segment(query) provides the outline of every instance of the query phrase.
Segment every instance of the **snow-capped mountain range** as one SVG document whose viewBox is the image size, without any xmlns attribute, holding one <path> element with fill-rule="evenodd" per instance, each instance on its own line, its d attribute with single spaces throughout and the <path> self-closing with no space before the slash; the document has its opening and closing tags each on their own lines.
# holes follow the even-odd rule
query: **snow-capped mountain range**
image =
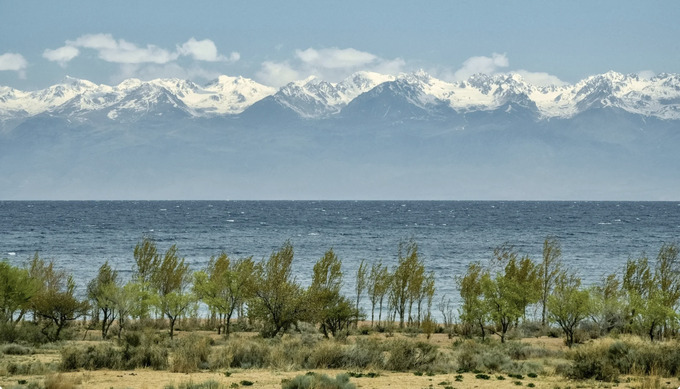
<svg viewBox="0 0 680 389">
<path fill-rule="evenodd" d="M 460 82 L 445 82 L 421 71 L 414 73 L 392 76 L 369 72 L 359 72 L 338 83 L 330 83 L 314 77 L 290 83 L 277 90 L 246 78 L 223 76 L 204 86 L 180 79 L 159 79 L 148 81 L 128 79 L 115 86 L 100 85 L 84 80 L 68 78 L 61 83 L 39 91 L 23 91 L 0 86 L 0 123 L 19 123 L 24 119 L 44 114 L 77 121 L 104 120 L 115 122 L 133 122 L 141 118 L 172 114 L 192 118 L 209 118 L 242 115 L 247 116 L 251 109 L 259 115 L 266 115 L 268 109 L 274 108 L 288 112 L 301 119 L 324 119 L 343 116 L 343 110 L 359 98 L 366 103 L 388 93 L 399 98 L 422 115 L 457 115 L 481 111 L 508 110 L 517 107 L 533 112 L 537 120 L 556 118 L 569 118 L 591 109 L 602 108 L 616 108 L 629 113 L 666 120 L 680 120 L 680 74 L 662 74 L 649 79 L 613 72 L 592 76 L 572 85 L 558 86 L 536 86 L 526 82 L 519 74 L 485 75 L 479 74 Z"/>
<path fill-rule="evenodd" d="M 571 85 L 543 87 L 529 84 L 517 74 L 475 75 L 462 82 L 445 82 L 422 71 L 394 76 L 361 71 L 336 84 L 315 78 L 292 82 L 277 90 L 246 78 L 222 76 L 205 86 L 179 79 L 127 80 L 113 87 L 71 78 L 41 91 L 22 91 L 0 86 L 0 199 L 411 199 L 678 200 L 680 189 L 680 74 L 662 74 L 650 79 L 611 72 L 593 76 Z"/>
</svg>

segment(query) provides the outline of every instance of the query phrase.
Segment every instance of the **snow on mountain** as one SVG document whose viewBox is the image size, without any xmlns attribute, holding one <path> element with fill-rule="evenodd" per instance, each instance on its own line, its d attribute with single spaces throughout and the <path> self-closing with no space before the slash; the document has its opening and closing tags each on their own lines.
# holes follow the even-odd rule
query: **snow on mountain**
<svg viewBox="0 0 680 389">
<path fill-rule="evenodd" d="M 275 102 L 293 111 L 303 118 L 312 119 L 323 118 L 338 114 L 340 110 L 361 94 L 366 92 L 383 83 L 394 79 L 394 77 L 371 72 L 357 72 L 339 83 L 330 83 L 311 76 L 304 80 L 291 82 L 280 89 L 273 97 Z"/>
<path fill-rule="evenodd" d="M 238 114 L 254 103 L 268 96 L 272 95 L 276 92 L 275 88 L 260 84 L 250 79 L 241 77 L 231 77 L 222 75 L 216 80 L 205 87 L 203 91 L 208 92 L 203 98 L 197 101 L 185 100 L 185 103 L 203 111 L 218 114 Z"/>
<path fill-rule="evenodd" d="M 221 76 L 208 85 L 200 86 L 190 81 L 177 79 L 159 79 L 148 81 L 128 79 L 115 86 L 97 85 L 91 82 L 68 77 L 61 83 L 42 90 L 26 92 L 7 87 L 0 87 L 0 121 L 17 120 L 44 113 L 76 120 L 88 120 L 95 117 L 104 117 L 116 121 L 136 120 L 143 115 L 166 114 L 173 110 L 189 117 L 208 117 L 241 114 L 260 101 L 255 116 L 267 115 L 268 109 L 279 109 L 305 119 L 321 119 L 336 116 L 352 102 L 363 96 L 350 110 L 366 112 L 373 110 L 375 114 L 389 108 L 391 101 L 399 101 L 401 111 L 422 116 L 447 114 L 440 107 L 449 107 L 451 113 L 463 114 L 480 111 L 507 110 L 522 106 L 538 119 L 569 118 L 589 110 L 603 108 L 616 108 L 633 114 L 670 120 L 680 119 L 680 75 L 661 74 L 650 79 L 613 72 L 592 76 L 572 85 L 556 86 L 537 86 L 527 83 L 519 74 L 475 75 L 462 82 L 445 82 L 422 71 L 418 72 L 393 76 L 369 72 L 359 72 L 338 83 L 332 83 L 313 77 L 291 83 L 277 90 L 243 77 Z M 358 103 L 372 105 L 372 109 L 356 107 Z M 370 103 L 370 99 L 380 99 L 380 103 Z M 123 117 L 128 112 L 132 118 Z"/>
<path fill-rule="evenodd" d="M 138 119 L 140 113 L 156 110 L 162 101 L 192 116 L 205 116 L 238 114 L 257 101 L 276 92 L 274 88 L 259 84 L 249 79 L 238 77 L 221 76 L 203 88 L 190 81 L 177 79 L 157 79 L 145 82 L 138 79 L 128 79 L 115 86 L 97 85 L 88 81 L 67 77 L 64 82 L 42 90 L 26 92 L 6 87 L 0 87 L 0 121 L 33 116 L 44 113 L 66 117 L 77 120 L 84 120 L 102 113 L 111 120 L 124 120 L 120 113 L 127 112 L 135 112 Z"/>
<path fill-rule="evenodd" d="M 51 86 L 45 89 L 31 92 L 26 92 L 8 88 L 0 90 L 0 120 L 9 118 L 14 115 L 27 116 L 31 116 L 51 110 L 78 96 L 97 89 L 97 85 L 89 81 L 66 77 L 62 83 Z"/>
</svg>

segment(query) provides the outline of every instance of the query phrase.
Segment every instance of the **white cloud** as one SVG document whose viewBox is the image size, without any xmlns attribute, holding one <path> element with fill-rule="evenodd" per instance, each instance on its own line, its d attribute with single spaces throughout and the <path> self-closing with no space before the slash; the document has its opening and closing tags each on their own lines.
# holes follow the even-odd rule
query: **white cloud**
<svg viewBox="0 0 680 389">
<path fill-rule="evenodd" d="M 67 45 L 53 50 L 47 49 L 44 51 L 42 56 L 50 61 L 57 62 L 60 66 L 65 67 L 69 61 L 78 56 L 80 52 L 78 48 L 71 46 Z"/>
<path fill-rule="evenodd" d="M 556 76 L 543 72 L 532 72 L 525 70 L 517 70 L 512 72 L 519 74 L 524 80 L 533 85 L 540 86 L 549 86 L 553 85 L 560 86 L 568 84 L 561 80 Z"/>
<path fill-rule="evenodd" d="M 534 72 L 522 69 L 508 71 L 504 69 L 509 67 L 509 57 L 505 54 L 501 54 L 493 53 L 490 57 L 486 56 L 477 56 L 471 57 L 464 61 L 461 67 L 455 70 L 449 69 L 435 69 L 432 72 L 442 79 L 451 82 L 455 82 L 467 80 L 471 76 L 478 73 L 489 75 L 514 73 L 518 74 L 527 82 L 533 85 L 540 86 L 546 86 L 553 85 L 560 86 L 568 84 L 555 76 L 545 72 Z"/>
<path fill-rule="evenodd" d="M 136 44 L 120 39 L 116 39 L 110 34 L 84 34 L 74 40 L 66 41 L 66 46 L 53 50 L 47 49 L 42 55 L 49 60 L 57 62 L 64 67 L 71 60 L 80 54 L 80 49 L 90 49 L 96 51 L 99 58 L 107 62 L 122 64 L 165 64 L 173 62 L 181 56 L 188 56 L 197 61 L 215 62 L 219 61 L 234 62 L 239 60 L 241 55 L 237 52 L 232 52 L 228 57 L 220 55 L 214 42 L 208 39 L 198 41 L 194 37 L 181 45 L 177 45 L 175 52 L 151 44 L 141 47 Z"/>
<path fill-rule="evenodd" d="M 643 70 L 638 72 L 637 71 L 637 76 L 643 79 L 648 80 L 649 80 L 655 77 L 656 75 L 656 73 L 654 71 L 650 70 Z"/>
<path fill-rule="evenodd" d="M 212 40 L 206 39 L 198 41 L 194 38 L 192 38 L 180 46 L 177 47 L 177 52 L 181 55 L 186 56 L 190 56 L 196 60 L 214 62 L 220 61 L 231 62 L 237 62 L 240 58 L 240 54 L 237 52 L 232 52 L 228 58 L 219 54 L 216 46 Z"/>
<path fill-rule="evenodd" d="M 21 78 L 25 77 L 25 70 L 29 64 L 26 60 L 21 54 L 11 53 L 5 53 L 0 55 L 0 71 L 14 71 L 18 72 Z"/>
<path fill-rule="evenodd" d="M 402 58 L 390 59 L 384 59 L 374 54 L 350 48 L 329 48 L 321 49 L 309 48 L 304 50 L 296 49 L 292 58 L 280 62 L 266 61 L 256 75 L 260 82 L 273 86 L 282 86 L 289 82 L 306 78 L 313 75 L 327 81 L 334 82 L 340 81 L 355 72 L 361 70 L 373 71 L 386 74 L 397 74 L 401 72 L 406 64 Z"/>
<path fill-rule="evenodd" d="M 167 64 L 122 64 L 118 73 L 112 76 L 109 81 L 113 84 L 117 84 L 129 78 L 137 78 L 146 81 L 161 78 L 176 78 L 190 80 L 202 79 L 203 80 L 212 80 L 217 78 L 220 74 L 219 72 L 207 70 L 199 66 L 192 66 L 187 68 L 183 67 L 176 63 L 172 62 Z"/>
<path fill-rule="evenodd" d="M 256 77 L 262 82 L 267 85 L 278 87 L 282 86 L 288 83 L 302 78 L 301 74 L 290 66 L 287 62 L 280 62 L 264 61 L 261 68 L 256 74 Z"/>
<path fill-rule="evenodd" d="M 304 50 L 296 50 L 296 56 L 305 64 L 309 66 L 330 69 L 355 68 L 365 66 L 377 60 L 377 56 L 367 52 L 363 52 L 352 48 L 342 49 L 334 48 L 317 50 L 312 48 Z"/>
<path fill-rule="evenodd" d="M 401 58 L 397 58 L 392 60 L 382 60 L 378 63 L 373 66 L 370 70 L 378 73 L 392 75 L 396 75 L 403 72 L 406 65 L 406 62 Z"/>
<path fill-rule="evenodd" d="M 472 75 L 480 73 L 485 74 L 492 74 L 497 73 L 500 68 L 504 68 L 509 66 L 509 61 L 506 55 L 504 54 L 493 53 L 491 57 L 481 56 L 470 57 L 463 63 L 462 67 L 453 73 L 453 80 L 460 81 L 468 79 Z"/>
<path fill-rule="evenodd" d="M 139 47 L 133 43 L 128 42 L 122 39 L 116 40 L 109 34 L 93 34 L 81 36 L 74 41 L 67 41 L 67 43 L 77 47 L 89 48 L 98 51 L 99 58 L 109 62 L 127 64 L 150 63 L 164 64 L 177 59 L 178 54 L 169 51 L 150 44 L 143 48 Z"/>
</svg>

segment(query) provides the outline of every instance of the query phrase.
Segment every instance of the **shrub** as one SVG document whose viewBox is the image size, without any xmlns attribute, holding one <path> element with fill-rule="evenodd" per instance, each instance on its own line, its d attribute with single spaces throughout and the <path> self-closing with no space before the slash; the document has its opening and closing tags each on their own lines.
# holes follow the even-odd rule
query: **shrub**
<svg viewBox="0 0 680 389">
<path fill-rule="evenodd" d="M 620 374 L 658 374 L 664 376 L 674 376 L 680 372 L 680 346 L 679 342 L 654 343 L 638 341 L 628 339 L 612 341 L 606 340 L 583 346 L 571 351 L 567 356 L 573 361 L 571 369 L 564 369 L 568 376 L 579 379 L 593 378 L 598 380 L 611 381 L 616 380 Z"/>
<path fill-rule="evenodd" d="M 499 347 L 488 347 L 481 355 L 481 360 L 484 367 L 487 371 L 500 371 L 504 369 L 511 361 L 509 356 L 504 352 L 506 351 Z"/>
<path fill-rule="evenodd" d="M 5 367 L 6 372 L 11 375 L 42 375 L 55 370 L 55 366 L 51 364 L 44 364 L 39 361 L 28 361 L 30 362 L 18 363 L 12 362 L 8 363 Z"/>
<path fill-rule="evenodd" d="M 312 374 L 310 375 L 299 375 L 288 381 L 282 382 L 282 389 L 311 389 L 315 388 L 332 389 L 354 389 L 355 385 L 349 382 L 349 375 L 345 374 L 338 374 L 334 380 L 325 374 Z"/>
<path fill-rule="evenodd" d="M 103 369 L 119 369 L 122 367 L 123 353 L 107 343 L 84 347 L 68 346 L 63 348 L 61 352 L 61 363 L 59 367 L 60 371 L 72 371 L 80 369 L 92 370 Z"/>
<path fill-rule="evenodd" d="M 344 360 L 345 354 L 342 346 L 336 342 L 332 341 L 320 342 L 314 349 L 313 348 L 309 361 L 310 368 L 339 368 L 344 366 Z"/>
<path fill-rule="evenodd" d="M 57 374 L 55 375 L 49 375 L 45 378 L 44 385 L 44 389 L 76 389 L 81 382 L 82 381 L 73 377 L 67 377 L 61 374 Z"/>
<path fill-rule="evenodd" d="M 182 383 L 178 385 L 177 389 L 219 389 L 224 387 L 216 381 L 212 380 L 210 380 L 200 383 L 195 383 L 191 382 Z M 164 389 L 175 389 L 175 386 L 170 384 L 165 386 Z"/>
<path fill-rule="evenodd" d="M 173 354 L 172 371 L 175 372 L 188 373 L 197 371 L 200 369 L 205 369 L 209 367 L 208 361 L 210 354 L 210 346 L 211 340 L 209 337 L 201 336 L 192 333 L 188 336 L 179 340 Z"/>
<path fill-rule="evenodd" d="M 8 344 L 10 345 L 6 345 L 3 349 L 3 353 L 9 355 L 28 355 L 33 353 L 33 349 L 16 344 Z"/>
<path fill-rule="evenodd" d="M 399 339 L 392 342 L 388 345 L 389 356 L 385 364 L 385 369 L 396 371 L 405 371 L 422 368 L 428 368 L 431 363 L 437 358 L 437 347 L 431 344 L 423 342 L 416 342 L 405 339 Z"/>
<path fill-rule="evenodd" d="M 370 338 L 360 338 L 344 349 L 343 364 L 345 368 L 354 368 L 381 367 L 384 365 L 383 356 L 383 347 L 379 340 Z"/>
<path fill-rule="evenodd" d="M 240 368 L 262 368 L 266 367 L 269 356 L 269 348 L 262 340 L 238 338 L 233 337 L 229 339 L 226 348 L 232 357 L 231 366 L 229 367 Z"/>
<path fill-rule="evenodd" d="M 152 345 L 148 347 L 141 346 L 131 349 L 129 355 L 125 368 L 132 369 L 139 367 L 148 367 L 157 370 L 163 370 L 167 369 L 169 364 L 168 359 L 168 350 L 158 345 Z"/>
<path fill-rule="evenodd" d="M 516 341 L 506 342 L 506 351 L 508 355 L 511 359 L 518 360 L 525 360 L 531 356 L 531 346 L 525 343 L 520 342 Z"/>
<path fill-rule="evenodd" d="M 459 345 L 459 350 L 457 358 L 458 365 L 461 372 L 473 371 L 478 369 L 483 363 L 481 357 L 481 346 L 474 341 L 470 340 L 466 341 Z"/>
<path fill-rule="evenodd" d="M 268 365 L 272 367 L 288 370 L 297 369 L 308 367 L 312 351 L 316 346 L 316 342 L 311 340 L 308 335 L 304 335 L 293 337 L 285 335 L 281 340 L 274 339 L 270 348 L 268 360 Z"/>
<path fill-rule="evenodd" d="M 34 345 L 41 345 L 51 342 L 41 331 L 41 328 L 36 323 L 30 322 L 22 322 L 18 324 L 0 323 L 0 343 L 13 343 L 17 342 L 26 343 Z"/>
<path fill-rule="evenodd" d="M 227 347 L 216 347 L 212 349 L 212 350 L 208 360 L 210 368 L 214 370 L 217 369 L 227 368 L 231 367 L 232 363 L 233 357 L 230 351 Z"/>
</svg>

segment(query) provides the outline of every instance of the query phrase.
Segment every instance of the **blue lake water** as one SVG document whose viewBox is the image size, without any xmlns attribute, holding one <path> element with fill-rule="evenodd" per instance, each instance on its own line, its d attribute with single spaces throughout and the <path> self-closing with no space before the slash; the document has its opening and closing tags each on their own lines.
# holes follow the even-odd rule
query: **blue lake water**
<svg viewBox="0 0 680 389">
<path fill-rule="evenodd" d="M 25 263 L 37 250 L 43 258 L 54 259 L 57 266 L 72 272 L 81 290 L 96 273 L 99 266 L 107 260 L 127 279 L 133 267 L 133 247 L 145 236 L 153 238 L 162 252 L 174 243 L 193 270 L 203 268 L 211 257 L 224 251 L 233 258 L 251 256 L 258 260 L 267 257 L 289 239 L 295 250 L 294 270 L 298 281 L 305 286 L 309 283 L 313 264 L 331 247 L 342 261 L 345 274 L 345 293 L 351 295 L 354 285 L 354 275 L 361 260 L 373 261 L 379 259 L 388 264 L 396 264 L 399 241 L 412 238 L 416 240 L 427 269 L 436 272 L 437 302 L 443 294 L 457 300 L 454 277 L 462 274 L 470 261 L 489 262 L 494 248 L 506 242 L 513 244 L 520 254 L 527 254 L 537 261 L 541 258 L 542 243 L 546 236 L 554 236 L 561 242 L 564 262 L 580 273 L 587 285 L 597 282 L 606 274 L 621 270 L 627 259 L 645 254 L 654 259 L 662 243 L 678 243 L 680 239 L 680 202 L 500 202 L 434 201 L 129 201 L 8 202 L 0 202 L 0 256 L 16 264 Z"/>
</svg>

